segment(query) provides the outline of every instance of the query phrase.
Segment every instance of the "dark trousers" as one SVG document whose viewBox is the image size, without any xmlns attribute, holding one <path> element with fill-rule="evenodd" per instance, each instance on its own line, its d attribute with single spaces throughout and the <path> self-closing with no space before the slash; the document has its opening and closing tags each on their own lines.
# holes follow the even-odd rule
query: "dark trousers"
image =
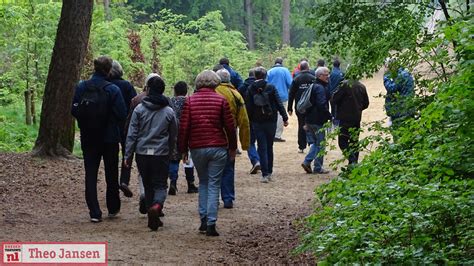
<svg viewBox="0 0 474 266">
<path fill-rule="evenodd" d="M 263 122 L 261 123 L 252 123 L 258 146 L 257 150 L 260 158 L 260 162 L 261 166 L 262 176 L 266 176 L 273 173 L 273 144 L 277 126 L 275 122 Z"/>
<path fill-rule="evenodd" d="M 109 213 L 115 213 L 119 211 L 121 206 L 119 194 L 118 176 L 119 150 L 119 143 L 98 143 L 93 145 L 81 145 L 83 153 L 85 172 L 85 188 L 86 186 L 85 194 L 87 205 L 89 209 L 91 218 L 102 218 L 102 213 L 98 202 L 97 189 L 98 170 L 99 168 L 101 159 L 103 158 L 105 171 L 106 185 L 106 204 Z"/>
<path fill-rule="evenodd" d="M 131 171 L 131 167 L 125 167 L 123 161 L 124 163 L 124 158 L 126 145 L 125 144 L 125 140 L 121 142 L 122 161 L 120 175 L 120 184 L 125 184 L 128 186 L 130 181 Z"/>
<path fill-rule="evenodd" d="M 236 159 L 232 160 L 228 156 L 227 160 L 223 173 L 221 181 L 221 196 L 224 203 L 229 202 L 233 202 L 235 199 L 235 186 L 234 182 L 235 170 L 235 160 Z"/>
<path fill-rule="evenodd" d="M 163 206 L 166 199 L 167 191 L 167 182 L 169 166 L 169 156 L 166 155 L 164 156 L 144 155 L 136 154 L 136 161 L 139 173 L 141 175 L 145 191 L 145 203 L 147 209 L 153 205 L 157 203 Z"/>
<path fill-rule="evenodd" d="M 296 112 L 296 114 L 298 121 L 298 145 L 299 149 L 304 150 L 307 146 L 306 136 L 306 132 L 303 127 L 304 127 L 305 123 L 305 118 L 304 114 L 299 114 L 301 113 Z"/>
<path fill-rule="evenodd" d="M 349 164 L 354 164 L 358 162 L 359 152 L 357 144 L 359 139 L 360 129 L 360 125 L 347 126 L 341 125 L 340 128 L 340 132 L 338 138 L 338 144 L 340 148 L 343 152 L 345 156 L 348 156 Z"/>
</svg>

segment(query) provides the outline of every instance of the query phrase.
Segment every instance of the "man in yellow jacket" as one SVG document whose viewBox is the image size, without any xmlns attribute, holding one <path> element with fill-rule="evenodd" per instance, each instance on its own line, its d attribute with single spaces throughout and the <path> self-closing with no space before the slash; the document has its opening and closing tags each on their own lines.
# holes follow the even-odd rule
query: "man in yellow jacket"
<svg viewBox="0 0 474 266">
<path fill-rule="evenodd" d="M 247 150 L 250 142 L 250 132 L 249 121 L 244 100 L 240 94 L 230 82 L 230 73 L 225 69 L 221 69 L 216 72 L 221 79 L 221 84 L 216 88 L 216 92 L 226 98 L 229 104 L 234 120 L 235 124 L 239 131 L 239 137 L 242 150 Z M 224 208 L 233 208 L 233 202 L 235 199 L 234 178 L 235 172 L 235 160 L 228 159 L 224 171 L 221 182 L 221 196 L 224 203 Z"/>
</svg>

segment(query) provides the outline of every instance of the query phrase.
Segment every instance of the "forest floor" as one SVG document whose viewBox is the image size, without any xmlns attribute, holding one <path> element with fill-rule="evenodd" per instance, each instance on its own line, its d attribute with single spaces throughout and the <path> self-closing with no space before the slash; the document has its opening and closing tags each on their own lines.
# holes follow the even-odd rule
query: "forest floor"
<svg viewBox="0 0 474 266">
<path fill-rule="evenodd" d="M 90 223 L 84 196 L 84 173 L 82 160 L 43 160 L 24 154 L 0 153 L 0 241 L 25 241 L 108 242 L 108 256 L 110 264 L 285 264 L 314 264 L 316 259 L 308 254 L 292 255 L 292 249 L 298 245 L 298 231 L 302 230 L 301 219 L 310 214 L 314 205 L 314 188 L 329 181 L 338 174 L 335 170 L 326 175 L 309 175 L 300 167 L 305 155 L 297 153 L 297 120 L 293 114 L 283 136 L 288 141 L 275 144 L 274 182 L 264 184 L 259 182 L 260 175 L 249 175 L 250 164 L 246 152 L 237 157 L 235 178 L 236 200 L 233 209 L 220 208 L 217 228 L 221 237 L 208 237 L 198 233 L 199 219 L 197 211 L 197 194 L 186 194 L 186 182 L 181 169 L 178 184 L 179 193 L 175 196 L 168 196 L 164 210 L 164 227 L 153 233 L 147 227 L 147 217 L 138 213 L 138 190 L 136 169 L 132 171 L 131 189 L 136 192 L 133 198 L 125 198 L 121 193 L 122 205 L 120 214 L 115 219 L 105 218 L 101 224 Z M 363 122 L 384 119 L 383 98 L 374 98 L 383 92 L 382 76 L 379 72 L 371 79 L 361 81 L 367 86 L 371 105 L 363 114 Z M 107 211 L 105 205 L 105 181 L 102 168 L 99 174 L 99 202 L 106 217 Z M 332 150 L 325 158 L 325 166 L 342 156 L 339 150 Z"/>
</svg>

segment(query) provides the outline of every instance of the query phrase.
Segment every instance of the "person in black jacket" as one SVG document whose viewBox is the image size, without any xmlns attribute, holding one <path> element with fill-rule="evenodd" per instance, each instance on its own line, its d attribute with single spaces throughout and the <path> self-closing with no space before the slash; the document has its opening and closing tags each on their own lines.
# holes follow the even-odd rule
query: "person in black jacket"
<svg viewBox="0 0 474 266">
<path fill-rule="evenodd" d="M 340 132 L 338 138 L 338 145 L 345 155 L 348 155 L 349 164 L 353 164 L 357 163 L 359 154 L 357 145 L 359 137 L 362 111 L 368 108 L 369 104 L 369 100 L 365 86 L 361 82 L 354 80 L 344 80 L 332 96 L 332 100 L 338 111 L 336 115 L 336 119 L 339 120 Z"/>
<path fill-rule="evenodd" d="M 293 102 L 295 102 L 295 110 L 297 104 L 300 99 L 303 92 L 311 86 L 316 80 L 315 76 L 311 73 L 309 63 L 306 61 L 302 61 L 300 64 L 300 71 L 293 81 L 290 87 L 288 106 L 287 112 L 291 116 L 293 112 Z M 304 130 L 305 120 L 305 116 L 296 110 L 296 115 L 298 119 L 298 152 L 303 153 L 307 145 L 306 136 L 306 131 Z"/>
<path fill-rule="evenodd" d="M 288 126 L 288 116 L 275 87 L 271 84 L 266 82 L 265 80 L 267 72 L 265 68 L 261 67 L 257 67 L 255 70 L 255 76 L 256 80 L 248 89 L 245 101 L 251 126 L 255 134 L 258 146 L 257 150 L 259 155 L 262 174 L 260 181 L 266 183 L 272 180 L 273 166 L 273 146 L 277 124 L 277 116 L 279 112 L 283 119 L 284 127 Z"/>
<path fill-rule="evenodd" d="M 94 66 L 95 72 L 89 80 L 79 82 L 75 89 L 71 112 L 73 116 L 77 119 L 80 130 L 81 149 L 83 153 L 85 172 L 85 194 L 91 222 L 97 223 L 102 221 L 102 214 L 97 197 L 97 181 L 99 168 L 102 157 L 104 162 L 106 185 L 106 201 L 109 217 L 114 217 L 119 213 L 121 205 L 118 182 L 119 144 L 121 140 L 120 127 L 127 115 L 127 110 L 120 89 L 115 85 L 107 81 L 108 76 L 112 66 L 112 58 L 105 56 L 101 56 L 94 60 Z M 105 90 L 107 97 L 107 101 L 102 105 L 105 109 L 107 115 L 104 123 L 99 115 L 83 117 L 83 113 L 85 93 L 94 87 L 97 94 L 101 90 Z M 104 126 L 98 129 L 89 126 L 94 124 L 98 121 Z"/>
<path fill-rule="evenodd" d="M 329 172 L 323 168 L 323 156 L 318 155 L 320 151 L 324 148 L 321 144 L 325 138 L 325 133 L 323 127 L 324 124 L 332 118 L 329 110 L 329 106 L 328 102 L 329 98 L 329 93 L 327 88 L 329 77 L 329 69 L 325 67 L 319 67 L 316 71 L 316 81 L 313 85 L 310 100 L 312 106 L 306 110 L 305 121 L 305 128 L 307 131 L 307 137 L 308 143 L 311 143 L 310 150 L 306 156 L 304 161 L 302 164 L 303 169 L 308 173 L 325 174 Z M 314 161 L 314 170 L 311 169 L 311 162 Z"/>
<path fill-rule="evenodd" d="M 123 97 L 126 106 L 126 110 L 130 112 L 130 105 L 131 101 L 137 94 L 132 84 L 128 81 L 123 79 L 123 71 L 122 67 L 118 61 L 113 60 L 112 64 L 112 68 L 109 75 L 109 80 L 119 88 Z M 128 129 L 125 126 L 126 124 L 124 120 L 120 125 L 121 129 L 121 141 L 122 161 L 122 165 L 120 175 L 119 187 L 122 191 L 126 197 L 132 197 L 133 195 L 132 191 L 128 187 L 130 182 L 131 168 L 124 167 L 123 159 L 125 152 L 125 147 L 126 133 Z"/>
</svg>

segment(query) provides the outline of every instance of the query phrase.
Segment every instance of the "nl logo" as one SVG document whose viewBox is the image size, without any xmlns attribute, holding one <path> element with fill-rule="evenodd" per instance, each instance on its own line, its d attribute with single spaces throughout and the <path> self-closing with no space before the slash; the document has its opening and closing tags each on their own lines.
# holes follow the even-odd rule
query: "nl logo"
<svg viewBox="0 0 474 266">
<path fill-rule="evenodd" d="M 60 264 L 64 263 L 75 264 L 82 264 L 107 265 L 107 242 L 79 242 L 75 243 L 69 242 L 4 242 L 0 251 L 2 259 L 0 265 L 17 264 L 15 265 L 28 264 Z"/>
</svg>

